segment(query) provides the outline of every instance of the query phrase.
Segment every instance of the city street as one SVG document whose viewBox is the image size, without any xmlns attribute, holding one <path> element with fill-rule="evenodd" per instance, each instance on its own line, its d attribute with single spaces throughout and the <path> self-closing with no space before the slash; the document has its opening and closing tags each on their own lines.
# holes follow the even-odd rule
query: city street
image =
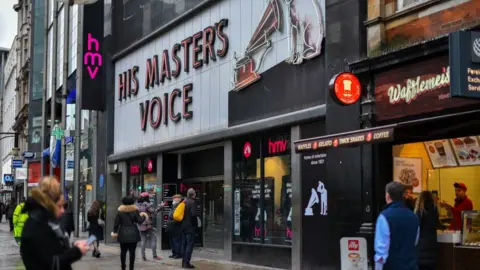
<svg viewBox="0 0 480 270">
<path fill-rule="evenodd" d="M 0 270 L 25 270 L 19 254 L 18 247 L 14 240 L 12 235 L 9 231 L 8 224 L 4 219 L 0 226 Z M 73 270 L 107 270 L 120 269 L 119 247 L 112 245 L 101 245 L 102 257 L 98 259 L 92 258 L 90 253 L 80 261 L 74 264 Z M 192 262 L 197 269 L 214 270 L 240 270 L 271 269 L 273 268 L 265 268 L 236 264 L 230 262 L 202 259 L 193 259 Z M 164 260 L 157 262 L 148 261 L 144 262 L 140 260 L 140 254 L 137 253 L 136 269 L 140 270 L 161 269 L 181 269 L 181 261 L 178 260 L 168 259 L 168 252 L 160 252 L 159 254 Z M 146 256 L 151 255 L 149 251 Z"/>
</svg>

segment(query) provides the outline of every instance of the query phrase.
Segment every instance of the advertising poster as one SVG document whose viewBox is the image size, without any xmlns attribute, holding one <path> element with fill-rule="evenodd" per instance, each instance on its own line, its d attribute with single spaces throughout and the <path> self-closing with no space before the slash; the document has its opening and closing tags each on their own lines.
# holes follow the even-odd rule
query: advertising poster
<svg viewBox="0 0 480 270">
<path fill-rule="evenodd" d="M 420 193 L 422 190 L 422 158 L 408 158 L 394 157 L 393 180 L 401 183 L 407 186 L 413 186 L 413 193 Z"/>
<path fill-rule="evenodd" d="M 469 137 L 463 137 L 455 138 L 450 140 L 454 152 L 460 166 L 480 165 L 480 147 L 478 137 L 471 136 Z"/>
<path fill-rule="evenodd" d="M 241 214 L 241 204 L 240 206 L 241 196 L 240 189 L 235 189 L 234 196 L 234 235 L 239 236 L 240 236 L 241 232 L 241 218 L 240 220 Z"/>
<path fill-rule="evenodd" d="M 367 242 L 365 238 L 351 237 L 345 237 L 340 239 L 341 270 L 367 270 L 368 268 Z"/>
<path fill-rule="evenodd" d="M 292 224 L 291 220 L 292 214 L 292 187 L 291 178 L 288 174 L 288 176 L 283 176 L 282 179 L 281 202 L 281 212 L 282 218 L 285 223 L 285 233 L 286 237 L 285 242 L 290 243 L 291 243 L 292 239 Z"/>
<path fill-rule="evenodd" d="M 426 150 L 428 154 L 433 167 L 435 168 L 450 167 L 454 167 L 458 165 L 455 159 L 455 155 L 452 150 L 448 140 L 436 140 L 434 141 L 429 141 L 424 143 Z"/>
<path fill-rule="evenodd" d="M 265 241 L 271 240 L 267 237 L 268 235 L 268 229 L 273 223 L 273 217 L 270 215 L 273 213 L 274 179 L 271 177 L 264 177 L 265 184 L 264 189 L 264 218 L 264 231 Z M 254 219 L 253 238 L 254 241 L 261 241 L 261 207 L 260 202 L 261 190 L 260 179 L 258 179 L 252 191 L 252 197 L 257 203 L 257 208 Z"/>
</svg>

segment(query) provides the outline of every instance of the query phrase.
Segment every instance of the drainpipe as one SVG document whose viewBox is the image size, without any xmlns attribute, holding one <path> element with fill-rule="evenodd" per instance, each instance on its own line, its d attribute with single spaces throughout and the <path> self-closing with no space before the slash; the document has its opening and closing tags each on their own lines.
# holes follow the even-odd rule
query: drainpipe
<svg viewBox="0 0 480 270">
<path fill-rule="evenodd" d="M 63 66 L 63 85 L 62 90 L 61 101 L 62 105 L 61 110 L 61 121 L 60 126 L 63 131 L 66 127 L 66 109 L 67 105 L 66 103 L 66 99 L 68 92 L 68 74 L 69 52 L 69 35 L 70 37 L 69 24 L 70 6 L 64 4 L 64 37 Z M 65 191 L 65 174 L 66 167 L 65 165 L 66 159 L 65 155 L 66 151 L 66 139 L 63 135 L 61 145 L 61 159 L 60 163 L 61 173 L 61 186 L 63 189 Z M 67 199 L 67 194 L 64 192 L 65 199 Z"/>
</svg>

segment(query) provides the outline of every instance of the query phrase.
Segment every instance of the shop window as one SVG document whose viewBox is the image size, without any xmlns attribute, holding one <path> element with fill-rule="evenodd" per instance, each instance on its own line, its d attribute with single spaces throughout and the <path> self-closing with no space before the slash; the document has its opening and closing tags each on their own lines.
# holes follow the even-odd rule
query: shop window
<svg viewBox="0 0 480 270">
<path fill-rule="evenodd" d="M 141 183 L 141 176 L 142 170 L 141 161 L 130 161 L 128 165 L 128 174 L 127 189 L 128 195 L 132 195 L 136 197 L 138 197 L 140 194 L 142 188 Z"/>
<path fill-rule="evenodd" d="M 234 225 L 234 241 L 280 245 L 291 245 L 291 182 L 290 178 L 291 170 L 290 139 L 287 131 L 278 136 L 259 136 L 236 141 L 233 148 L 234 154 Z"/>
</svg>

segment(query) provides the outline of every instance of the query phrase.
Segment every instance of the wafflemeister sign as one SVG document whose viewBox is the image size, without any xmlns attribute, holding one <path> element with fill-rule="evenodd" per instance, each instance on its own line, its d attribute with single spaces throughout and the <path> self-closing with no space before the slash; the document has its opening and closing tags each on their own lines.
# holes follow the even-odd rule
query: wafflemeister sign
<svg viewBox="0 0 480 270">
<path fill-rule="evenodd" d="M 176 43 L 170 48 L 166 48 L 158 54 L 152 55 L 145 60 L 145 75 L 143 79 L 138 76 L 141 67 L 135 65 L 118 75 L 118 99 L 121 103 L 135 98 L 140 91 L 153 91 L 157 87 L 171 84 L 182 72 L 189 73 L 191 68 L 196 69 L 215 61 L 226 56 L 229 48 L 229 40 L 223 29 L 228 26 L 228 19 L 221 19 L 220 21 Z M 194 89 L 194 83 L 186 83 L 181 87 L 172 89 L 170 93 L 165 93 L 161 95 L 153 97 L 139 103 L 139 113 L 141 130 L 146 131 L 149 124 L 152 129 L 158 129 L 162 123 L 166 126 L 169 121 L 176 123 L 183 119 L 189 119 L 193 117 L 193 113 L 191 106 L 193 99 L 191 93 Z M 182 111 L 175 111 L 175 102 L 182 102 Z"/>
<path fill-rule="evenodd" d="M 370 130 L 360 130 L 346 134 L 341 134 L 329 136 L 326 136 L 308 139 L 295 142 L 295 151 L 299 153 L 311 151 L 318 151 L 334 147 L 341 147 L 356 146 L 356 145 L 373 143 L 384 142 L 393 140 L 394 132 L 394 128 L 380 128 L 382 129 Z"/>
<path fill-rule="evenodd" d="M 480 32 L 466 31 L 461 31 L 449 34 L 449 47 L 451 71 L 451 97 L 480 98 Z"/>
</svg>

